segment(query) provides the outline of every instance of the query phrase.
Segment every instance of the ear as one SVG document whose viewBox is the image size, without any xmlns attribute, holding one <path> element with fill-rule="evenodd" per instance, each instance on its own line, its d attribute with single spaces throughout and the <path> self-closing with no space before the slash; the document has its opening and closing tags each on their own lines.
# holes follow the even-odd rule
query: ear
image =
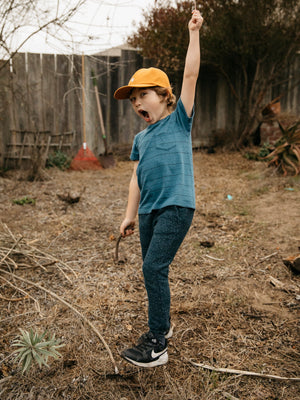
<svg viewBox="0 0 300 400">
<path fill-rule="evenodd" d="M 169 90 L 167 88 L 163 94 L 164 97 L 167 103 L 168 104 L 171 100 L 172 96 Z"/>
</svg>

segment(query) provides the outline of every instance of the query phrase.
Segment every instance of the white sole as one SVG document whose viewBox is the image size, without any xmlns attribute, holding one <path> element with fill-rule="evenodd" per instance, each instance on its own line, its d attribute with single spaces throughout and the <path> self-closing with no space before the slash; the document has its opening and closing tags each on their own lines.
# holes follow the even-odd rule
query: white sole
<svg viewBox="0 0 300 400">
<path fill-rule="evenodd" d="M 157 360 L 147 363 L 141 363 L 126 357 L 127 356 L 123 356 L 126 360 L 135 365 L 141 367 L 149 368 L 158 366 L 166 364 L 168 361 L 168 354 L 166 349 L 166 352 L 161 355 Z"/>
<path fill-rule="evenodd" d="M 166 335 L 165 334 L 165 339 L 170 339 L 173 335 L 173 330 L 175 325 L 171 324 L 170 328 Z"/>
</svg>

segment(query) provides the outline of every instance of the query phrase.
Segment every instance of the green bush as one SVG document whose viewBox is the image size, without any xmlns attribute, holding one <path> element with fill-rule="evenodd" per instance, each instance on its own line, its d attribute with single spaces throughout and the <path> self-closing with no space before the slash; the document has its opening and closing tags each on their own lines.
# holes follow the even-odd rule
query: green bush
<svg viewBox="0 0 300 400">
<path fill-rule="evenodd" d="M 245 153 L 245 157 L 250 160 L 261 161 L 266 161 L 265 157 L 267 157 L 274 149 L 274 145 L 272 145 L 268 143 L 264 143 L 257 152 L 249 152 Z"/>
<path fill-rule="evenodd" d="M 47 168 L 56 167 L 62 170 L 68 169 L 70 166 L 71 162 L 71 158 L 67 155 L 59 150 L 51 154 L 49 154 L 48 159 L 46 165 Z"/>
</svg>

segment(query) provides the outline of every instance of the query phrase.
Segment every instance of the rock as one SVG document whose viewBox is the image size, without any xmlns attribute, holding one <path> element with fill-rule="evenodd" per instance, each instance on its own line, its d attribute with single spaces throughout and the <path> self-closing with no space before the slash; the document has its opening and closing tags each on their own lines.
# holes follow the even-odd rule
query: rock
<svg viewBox="0 0 300 400">
<path fill-rule="evenodd" d="M 297 255 L 286 257 L 288 258 L 283 259 L 283 263 L 294 272 L 299 273 L 300 273 L 300 254 L 297 254 Z"/>
</svg>

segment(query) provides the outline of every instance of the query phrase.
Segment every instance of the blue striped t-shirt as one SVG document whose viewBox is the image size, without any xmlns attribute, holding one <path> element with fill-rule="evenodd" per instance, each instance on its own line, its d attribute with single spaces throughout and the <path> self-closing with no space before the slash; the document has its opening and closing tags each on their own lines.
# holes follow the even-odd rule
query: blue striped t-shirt
<svg viewBox="0 0 300 400">
<path fill-rule="evenodd" d="M 187 115 L 181 99 L 179 99 L 175 111 L 163 119 L 154 124 L 149 126 L 135 136 L 131 153 L 130 159 L 134 161 L 139 161 L 137 172 L 138 183 L 141 195 L 138 214 L 149 214 L 152 210 L 156 210 L 168 206 L 175 205 L 195 209 L 195 197 L 191 132 L 193 117 Z"/>
</svg>

